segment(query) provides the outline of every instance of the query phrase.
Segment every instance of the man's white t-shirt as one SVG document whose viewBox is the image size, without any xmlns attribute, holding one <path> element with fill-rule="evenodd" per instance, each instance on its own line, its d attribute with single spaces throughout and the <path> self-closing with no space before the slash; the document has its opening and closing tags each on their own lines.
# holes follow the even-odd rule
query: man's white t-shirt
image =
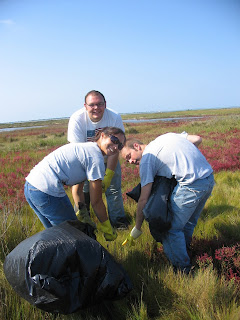
<svg viewBox="0 0 240 320">
<path fill-rule="evenodd" d="M 41 191 L 50 195 L 57 197 L 62 197 L 66 195 L 64 188 L 64 185 L 71 186 L 77 184 L 86 180 L 93 181 L 100 179 L 103 180 L 105 172 L 104 159 L 101 151 L 96 142 L 89 142 L 87 143 L 73 143 L 67 144 L 57 149 L 49 154 L 32 169 L 26 179 L 29 183 Z"/>
<path fill-rule="evenodd" d="M 70 118 L 68 126 L 68 138 L 67 138 L 69 142 L 81 142 L 94 141 L 95 134 L 102 128 L 110 126 L 120 128 L 123 132 L 125 131 L 122 119 L 120 115 L 116 112 L 108 108 L 105 109 L 102 119 L 98 122 L 94 122 L 89 119 L 88 113 L 85 107 L 84 107 L 74 113 Z"/>
<path fill-rule="evenodd" d="M 198 148 L 191 142 L 187 138 L 186 132 L 182 134 L 168 133 L 158 137 L 147 145 L 143 153 L 140 163 L 140 171 L 141 185 L 142 187 L 149 183 L 153 182 L 155 176 L 163 176 L 170 179 L 174 176 L 178 183 L 184 185 L 188 185 L 199 179 L 203 179 L 209 176 L 214 171 Z"/>
</svg>

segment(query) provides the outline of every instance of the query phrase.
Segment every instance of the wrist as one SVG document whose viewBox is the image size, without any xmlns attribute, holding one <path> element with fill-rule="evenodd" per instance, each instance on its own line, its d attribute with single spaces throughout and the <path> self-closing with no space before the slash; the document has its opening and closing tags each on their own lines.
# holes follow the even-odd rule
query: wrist
<svg viewBox="0 0 240 320">
<path fill-rule="evenodd" d="M 99 229 L 103 232 L 112 232 L 113 228 L 112 230 L 112 226 L 109 219 L 105 220 L 104 222 L 100 222 L 99 227 Z"/>
<path fill-rule="evenodd" d="M 108 173 L 113 175 L 114 174 L 114 170 L 110 169 L 111 168 L 106 168 L 105 174 L 106 173 Z"/>
<path fill-rule="evenodd" d="M 133 239 L 137 239 L 140 235 L 141 237 L 142 231 L 136 228 L 136 227 L 135 225 L 133 229 L 132 229 L 130 234 Z"/>
<path fill-rule="evenodd" d="M 80 210 L 86 208 L 86 204 L 82 202 L 78 202 L 78 209 Z"/>
</svg>

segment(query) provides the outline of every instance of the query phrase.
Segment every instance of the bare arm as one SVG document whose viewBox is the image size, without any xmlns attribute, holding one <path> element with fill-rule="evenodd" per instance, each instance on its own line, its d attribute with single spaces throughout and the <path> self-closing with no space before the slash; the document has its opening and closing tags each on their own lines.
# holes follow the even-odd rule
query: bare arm
<svg viewBox="0 0 240 320">
<path fill-rule="evenodd" d="M 202 140 L 202 138 L 200 136 L 196 135 L 189 135 L 188 134 L 187 139 L 191 142 L 197 147 L 201 144 Z"/>
<path fill-rule="evenodd" d="M 137 207 L 136 220 L 136 227 L 139 231 L 140 230 L 144 219 L 143 211 L 142 213 L 144 207 L 146 204 L 150 195 L 152 187 L 152 183 L 150 183 L 141 188 L 141 194 L 138 203 Z"/>
<path fill-rule="evenodd" d="M 109 156 L 108 155 L 107 162 L 107 168 L 113 170 L 111 171 L 115 171 L 117 164 L 119 156 L 119 152 L 116 153 L 116 154 Z"/>
<path fill-rule="evenodd" d="M 108 218 L 107 212 L 102 197 L 102 181 L 100 180 L 96 180 L 94 181 L 90 181 L 90 198 L 92 207 L 98 219 L 101 223 L 106 221 Z"/>
<path fill-rule="evenodd" d="M 81 184 L 73 185 L 72 188 L 72 194 L 74 202 L 77 208 L 78 208 L 78 203 L 80 202 L 85 203 L 85 201 L 83 191 L 83 184 L 85 183 L 79 183 Z"/>
</svg>

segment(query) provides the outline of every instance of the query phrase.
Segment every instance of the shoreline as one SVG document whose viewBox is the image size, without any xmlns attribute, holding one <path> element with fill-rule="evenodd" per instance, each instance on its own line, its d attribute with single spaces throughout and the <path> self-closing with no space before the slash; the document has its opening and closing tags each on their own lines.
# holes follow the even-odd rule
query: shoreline
<svg viewBox="0 0 240 320">
<path fill-rule="evenodd" d="M 191 109 L 187 110 L 166 112 L 145 112 L 137 113 L 121 114 L 124 123 L 138 122 L 142 122 L 151 121 L 149 122 L 158 121 L 176 121 L 176 120 L 189 118 L 189 120 L 196 119 L 207 116 L 221 116 L 233 114 L 236 115 L 236 113 L 240 115 L 240 107 L 231 107 L 227 108 L 200 109 L 196 110 Z M 49 125 L 56 125 L 61 124 L 68 123 L 70 117 L 64 117 L 62 118 L 44 119 L 24 121 L 0 123 L 0 129 L 4 129 L 19 128 L 26 127 L 26 128 Z M 172 120 L 166 120 L 170 118 Z"/>
</svg>

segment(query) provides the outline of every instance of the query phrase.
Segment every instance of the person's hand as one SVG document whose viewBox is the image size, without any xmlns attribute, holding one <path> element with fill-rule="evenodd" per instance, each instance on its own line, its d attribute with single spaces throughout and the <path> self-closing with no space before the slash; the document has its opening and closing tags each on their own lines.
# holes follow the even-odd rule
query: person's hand
<svg viewBox="0 0 240 320">
<path fill-rule="evenodd" d="M 111 183 L 111 181 L 114 175 L 114 171 L 108 168 L 107 167 L 104 178 L 102 182 L 102 191 L 104 194 L 109 187 Z"/>
<path fill-rule="evenodd" d="M 79 209 L 76 213 L 76 215 L 79 221 L 82 221 L 80 222 L 84 223 L 91 225 L 94 229 L 96 229 L 96 225 L 91 219 L 88 211 L 86 207 L 86 205 L 82 204 L 80 206 L 79 204 Z"/>
<path fill-rule="evenodd" d="M 127 244 L 131 246 L 134 246 L 135 245 L 135 241 L 142 233 L 142 231 L 137 229 L 135 225 L 134 227 L 131 231 L 131 232 L 122 244 L 122 246 L 125 246 Z"/>
<path fill-rule="evenodd" d="M 99 230 L 104 233 L 104 238 L 105 236 L 106 241 L 113 241 L 117 238 L 117 234 L 113 228 L 112 227 L 109 219 L 104 222 L 99 224 L 98 226 L 98 230 Z"/>
</svg>

